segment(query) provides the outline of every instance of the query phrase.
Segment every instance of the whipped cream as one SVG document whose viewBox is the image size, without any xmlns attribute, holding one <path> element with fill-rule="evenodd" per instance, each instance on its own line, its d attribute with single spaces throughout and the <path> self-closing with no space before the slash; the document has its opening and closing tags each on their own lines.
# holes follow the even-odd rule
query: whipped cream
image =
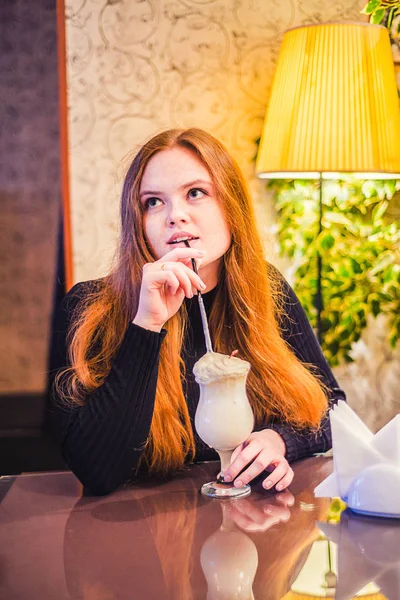
<svg viewBox="0 0 400 600">
<path fill-rule="evenodd" d="M 197 384 L 208 384 L 223 379 L 245 376 L 250 371 L 250 363 L 234 356 L 230 356 L 214 352 L 208 352 L 195 363 L 193 370 Z"/>
</svg>

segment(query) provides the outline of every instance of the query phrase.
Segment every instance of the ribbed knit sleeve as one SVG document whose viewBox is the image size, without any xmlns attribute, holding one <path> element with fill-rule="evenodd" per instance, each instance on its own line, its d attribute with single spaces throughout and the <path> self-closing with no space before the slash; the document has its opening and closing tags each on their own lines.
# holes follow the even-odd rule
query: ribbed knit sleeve
<svg viewBox="0 0 400 600">
<path fill-rule="evenodd" d="M 288 343 L 295 354 L 302 362 L 310 364 L 316 368 L 316 372 L 328 388 L 329 400 L 329 407 L 336 403 L 339 399 L 346 400 L 345 392 L 340 388 L 324 356 L 319 343 L 298 298 L 283 276 L 279 273 L 281 279 L 284 302 L 284 316 L 281 323 L 281 335 Z M 309 456 L 315 453 L 324 452 L 330 449 L 332 444 L 331 431 L 329 418 L 327 413 L 322 419 L 320 428 L 317 433 L 308 429 L 299 431 L 286 423 L 275 421 L 268 424 L 263 427 L 272 429 L 281 435 L 286 445 L 286 459 L 290 462 Z"/>
<path fill-rule="evenodd" d="M 54 409 L 61 436 L 62 452 L 67 464 L 80 480 L 92 493 L 99 494 L 109 493 L 128 480 L 133 469 L 137 466 L 149 433 L 153 413 L 158 373 L 160 347 L 166 332 L 158 333 L 144 329 L 132 323 L 127 328 L 121 345 L 113 361 L 111 370 L 103 384 L 89 395 L 85 404 L 79 407 L 63 407 L 54 390 Z M 58 354 L 58 369 L 68 366 L 66 337 L 71 316 L 84 290 L 85 284 L 77 284 L 66 297 L 61 307 L 56 327 L 55 350 Z"/>
</svg>

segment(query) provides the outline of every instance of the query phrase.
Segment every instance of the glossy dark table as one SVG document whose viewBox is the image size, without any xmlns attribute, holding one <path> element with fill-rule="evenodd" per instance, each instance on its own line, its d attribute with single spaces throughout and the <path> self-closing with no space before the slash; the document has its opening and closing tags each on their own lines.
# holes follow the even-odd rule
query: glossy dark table
<svg viewBox="0 0 400 600">
<path fill-rule="evenodd" d="M 364 587 L 362 598 L 400 600 L 400 523 L 394 520 L 363 518 L 331 506 L 330 500 L 313 498 L 313 488 L 332 471 L 331 459 L 315 457 L 294 464 L 295 478 L 289 492 L 277 494 L 263 490 L 259 482 L 253 483 L 251 497 L 232 501 L 207 499 L 198 492 L 201 484 L 212 479 L 218 471 L 218 463 L 207 463 L 189 467 L 168 481 L 141 480 L 106 497 L 82 496 L 82 487 L 72 473 L 43 473 L 0 478 L 0 492 L 3 497 L 0 507 L 0 598 L 6 600 L 129 600 L 175 599 L 184 600 L 262 600 L 296 599 L 322 597 L 351 598 Z"/>
</svg>

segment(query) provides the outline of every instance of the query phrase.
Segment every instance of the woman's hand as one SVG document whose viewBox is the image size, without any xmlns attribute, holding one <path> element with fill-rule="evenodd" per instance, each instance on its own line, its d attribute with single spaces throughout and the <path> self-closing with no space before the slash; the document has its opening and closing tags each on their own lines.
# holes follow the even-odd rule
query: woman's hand
<svg viewBox="0 0 400 600">
<path fill-rule="evenodd" d="M 192 289 L 203 291 L 206 286 L 199 276 L 194 272 L 190 265 L 192 257 L 199 263 L 205 252 L 191 248 L 175 248 L 156 262 L 144 264 L 138 310 L 133 322 L 141 327 L 160 332 L 164 323 L 178 311 L 185 297 L 191 298 L 194 294 Z"/>
<path fill-rule="evenodd" d="M 232 456 L 231 463 L 228 469 L 224 474 L 224 481 L 234 481 L 235 487 L 241 487 L 249 482 L 262 473 L 265 469 L 273 469 L 268 476 L 263 482 L 263 487 L 268 490 L 275 485 L 277 491 L 281 491 L 289 486 L 293 479 L 294 473 L 284 456 L 286 449 L 285 444 L 281 436 L 276 432 L 270 429 L 266 429 L 261 431 L 252 433 L 245 442 L 235 449 Z M 241 472 L 248 464 L 248 468 Z"/>
<path fill-rule="evenodd" d="M 264 532 L 279 522 L 288 522 L 291 516 L 290 507 L 294 504 L 295 498 L 289 491 L 285 491 L 276 495 L 274 503 L 262 499 L 240 498 L 231 503 L 227 503 L 227 511 L 229 516 L 241 530 L 248 532 Z"/>
</svg>

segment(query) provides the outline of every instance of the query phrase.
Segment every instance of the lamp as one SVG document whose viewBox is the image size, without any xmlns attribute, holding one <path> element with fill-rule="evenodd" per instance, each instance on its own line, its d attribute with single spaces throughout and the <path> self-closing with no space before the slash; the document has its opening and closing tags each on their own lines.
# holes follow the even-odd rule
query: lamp
<svg viewBox="0 0 400 600">
<path fill-rule="evenodd" d="M 391 48 L 387 28 L 378 25 L 348 22 L 301 26 L 287 31 L 283 39 L 256 163 L 256 171 L 259 177 L 273 179 L 279 178 L 288 179 L 300 178 L 319 179 L 319 234 L 323 226 L 323 179 L 339 179 L 343 173 L 349 173 L 361 179 L 400 179 L 400 111 Z M 317 312 L 317 335 L 321 342 L 322 284 L 322 257 L 317 251 L 317 290 L 315 300 Z"/>
</svg>

